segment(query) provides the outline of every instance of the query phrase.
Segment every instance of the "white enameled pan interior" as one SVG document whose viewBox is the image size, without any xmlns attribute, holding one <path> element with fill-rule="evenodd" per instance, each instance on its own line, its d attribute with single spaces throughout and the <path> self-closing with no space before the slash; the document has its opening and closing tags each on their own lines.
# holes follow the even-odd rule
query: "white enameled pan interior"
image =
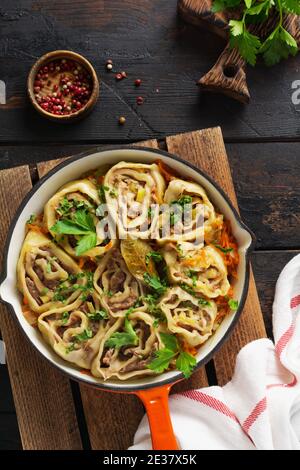
<svg viewBox="0 0 300 470">
<path fill-rule="evenodd" d="M 204 187 L 213 203 L 231 222 L 233 232 L 239 244 L 240 262 L 238 270 L 238 278 L 234 286 L 234 296 L 238 301 L 242 297 L 246 276 L 246 252 L 252 242 L 250 234 L 238 222 L 235 215 L 230 206 L 221 194 L 210 181 L 187 165 L 163 154 L 159 154 L 143 149 L 114 149 L 95 153 L 76 160 L 61 168 L 47 179 L 37 190 L 27 202 L 20 214 L 11 236 L 7 259 L 7 276 L 0 287 L 0 294 L 2 299 L 13 307 L 20 325 L 28 338 L 44 357 L 63 371 L 77 380 L 83 380 L 93 385 L 102 384 L 100 380 L 85 374 L 62 359 L 46 344 L 38 330 L 30 326 L 23 316 L 21 308 L 21 297 L 16 287 L 16 266 L 25 233 L 25 224 L 32 213 L 41 213 L 44 205 L 48 200 L 61 186 L 70 181 L 77 178 L 87 171 L 107 164 L 112 165 L 123 160 L 144 163 L 151 163 L 159 158 L 175 170 L 184 178 L 192 179 Z M 104 383 L 111 388 L 126 389 L 141 388 L 146 385 L 158 386 L 167 380 L 171 380 L 178 376 L 178 371 L 171 371 L 158 376 L 124 382 L 108 380 Z M 197 360 L 201 361 L 211 353 L 229 329 L 236 314 L 232 313 L 226 317 L 217 331 L 199 350 Z"/>
</svg>

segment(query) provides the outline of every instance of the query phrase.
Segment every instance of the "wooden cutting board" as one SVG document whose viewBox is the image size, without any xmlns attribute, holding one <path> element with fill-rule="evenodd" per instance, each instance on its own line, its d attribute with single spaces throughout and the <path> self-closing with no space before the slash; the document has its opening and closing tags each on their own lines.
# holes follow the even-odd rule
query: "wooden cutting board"
<svg viewBox="0 0 300 470">
<path fill-rule="evenodd" d="M 125 449 L 132 444 L 134 434 L 144 412 L 141 404 L 135 396 L 99 391 L 85 385 L 77 386 L 44 360 L 30 345 L 20 331 L 15 320 L 6 307 L 0 304 L 0 326 L 2 335 L 6 345 L 8 366 L 21 437 L 24 449 L 77 449 L 86 448 L 88 440 L 93 449 Z M 169 151 L 191 162 L 209 174 L 226 191 L 236 208 L 237 203 L 229 165 L 220 128 L 214 128 L 168 137 L 163 144 Z M 231 378 L 237 353 L 249 341 L 266 336 L 264 324 L 253 276 L 251 272 L 248 298 L 239 322 L 231 336 L 214 358 L 214 365 L 218 382 L 221 386 Z M 26 166 L 0 171 L 0 200 L 1 222 L 0 241 L 3 246 L 9 224 L 20 203 L 32 186 L 31 174 L 38 174 L 39 179 L 62 160 L 57 160 L 38 164 L 36 169 Z M 205 367 L 192 374 L 192 378 L 175 386 L 174 390 L 179 391 L 207 386 L 208 382 Z M 158 149 L 158 141 L 153 140 L 137 144 Z"/>
<path fill-rule="evenodd" d="M 246 76 L 246 63 L 239 53 L 236 49 L 231 49 L 229 45 L 229 28 L 228 24 L 231 19 L 239 19 L 241 15 L 237 12 L 230 13 L 226 12 L 213 13 L 211 10 L 213 0 L 178 0 L 178 9 L 180 14 L 185 21 L 201 28 L 205 28 L 224 38 L 227 43 L 225 48 L 214 65 L 204 76 L 199 79 L 199 84 L 203 90 L 222 93 L 227 95 L 243 103 L 248 103 L 250 98 L 250 94 L 247 83 Z M 289 14 L 284 16 L 284 26 L 287 30 L 296 40 L 300 46 L 300 16 Z M 251 33 L 258 35 L 262 39 L 266 38 L 273 29 L 277 21 L 276 18 L 271 17 L 268 21 L 251 27 Z"/>
</svg>

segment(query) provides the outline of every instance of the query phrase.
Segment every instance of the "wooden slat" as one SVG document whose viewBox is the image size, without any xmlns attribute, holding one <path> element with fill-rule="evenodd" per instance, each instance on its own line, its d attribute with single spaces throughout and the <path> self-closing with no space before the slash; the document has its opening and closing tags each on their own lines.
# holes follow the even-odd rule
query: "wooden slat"
<svg viewBox="0 0 300 470">
<path fill-rule="evenodd" d="M 196 165 L 208 174 L 222 187 L 229 197 L 236 208 L 238 208 L 235 192 L 228 161 L 220 128 L 214 128 L 201 131 L 192 132 L 169 137 L 166 139 L 167 147 L 170 152 L 178 155 Z M 265 337 L 266 333 L 254 279 L 251 271 L 248 297 L 242 314 L 239 322 L 229 339 L 215 356 L 214 360 L 218 382 L 221 385 L 225 383 L 231 378 L 235 363 L 236 355 L 242 347 L 250 341 L 258 338 Z"/>
<path fill-rule="evenodd" d="M 69 381 L 39 356 L 22 335 L 13 316 L 2 304 L 0 310 L 0 323 L 2 335 L 6 345 L 10 378 L 15 403 L 22 442 L 24 449 L 81 449 L 81 442 Z M 28 167 L 24 166 L 13 169 L 5 170 L 0 173 L 0 204 L 1 220 L 0 241 L 2 247 L 10 221 L 21 201 L 31 188 L 31 181 Z"/>
<path fill-rule="evenodd" d="M 68 158 L 68 157 L 64 158 L 47 161 L 41 162 L 37 164 L 38 175 L 40 179 L 52 169 L 60 163 Z"/>
</svg>

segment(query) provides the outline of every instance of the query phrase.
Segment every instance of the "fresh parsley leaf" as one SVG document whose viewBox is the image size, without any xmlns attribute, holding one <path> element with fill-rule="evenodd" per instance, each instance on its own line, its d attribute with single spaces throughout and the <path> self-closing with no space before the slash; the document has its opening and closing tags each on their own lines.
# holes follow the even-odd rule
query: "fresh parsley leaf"
<svg viewBox="0 0 300 470">
<path fill-rule="evenodd" d="M 97 242 L 97 237 L 96 232 L 89 232 L 89 233 L 82 237 L 78 243 L 75 249 L 75 253 L 77 257 L 81 255 L 92 248 L 96 246 Z"/>
<path fill-rule="evenodd" d="M 162 373 L 164 370 L 168 369 L 170 362 L 176 355 L 176 352 L 174 352 L 165 348 L 155 352 L 155 358 L 149 363 L 147 367 L 152 370 L 158 373 Z"/>
<path fill-rule="evenodd" d="M 75 336 L 74 339 L 77 342 L 81 342 L 86 341 L 93 337 L 93 333 L 92 330 L 88 329 L 85 329 L 83 332 Z"/>
<path fill-rule="evenodd" d="M 228 304 L 231 310 L 236 311 L 238 309 L 239 303 L 237 300 L 231 299 L 228 302 Z"/>
<path fill-rule="evenodd" d="M 231 248 L 224 248 L 221 246 L 217 244 L 214 245 L 214 246 L 224 253 L 225 254 L 226 254 L 233 251 L 233 250 L 232 246 Z"/>
<path fill-rule="evenodd" d="M 152 276 L 148 273 L 144 273 L 144 276 L 143 276 L 145 283 L 159 295 L 161 295 L 165 293 L 166 289 L 166 287 L 162 282 L 159 277 L 154 275 Z"/>
<path fill-rule="evenodd" d="M 292 14 L 300 15 L 300 5 L 299 0 L 282 0 L 282 6 L 285 11 L 289 13 L 294 13 Z"/>
<path fill-rule="evenodd" d="M 108 187 L 104 185 L 100 185 L 98 189 L 100 199 L 102 203 L 105 203 L 106 202 L 106 198 L 105 193 L 107 191 L 109 191 L 109 187 Z"/>
<path fill-rule="evenodd" d="M 199 298 L 198 300 L 198 304 L 201 306 L 211 306 L 211 303 L 207 300 L 203 298 Z"/>
<path fill-rule="evenodd" d="M 148 266 L 150 262 L 151 258 L 155 263 L 158 263 L 162 261 L 163 259 L 162 255 L 158 252 L 154 251 L 150 251 L 152 252 L 147 253 L 145 259 L 147 267 Z"/>
<path fill-rule="evenodd" d="M 72 201 L 69 201 L 65 195 L 61 201 L 60 201 L 59 205 L 56 209 L 56 212 L 60 215 L 62 216 L 68 214 L 73 206 L 73 205 Z"/>
<path fill-rule="evenodd" d="M 250 8 L 252 4 L 252 0 L 244 0 L 245 3 L 248 10 Z"/>
<path fill-rule="evenodd" d="M 282 58 L 286 59 L 290 55 L 296 55 L 298 51 L 298 47 L 296 42 L 294 38 L 282 27 L 273 31 L 266 40 L 261 47 L 260 52 L 263 55 L 265 63 L 269 66 L 273 65 L 280 62 Z"/>
<path fill-rule="evenodd" d="M 77 210 L 73 215 L 73 221 L 78 225 L 85 229 L 90 231 L 94 231 L 95 229 L 93 218 L 90 213 L 85 210 Z"/>
<path fill-rule="evenodd" d="M 197 362 L 195 357 L 186 352 L 183 351 L 182 350 L 176 360 L 176 365 L 177 369 L 181 371 L 183 374 L 185 378 L 189 378 Z"/>
<path fill-rule="evenodd" d="M 193 296 L 196 296 L 196 293 L 193 288 L 188 285 L 184 283 L 182 283 L 181 282 L 180 287 L 188 293 Z"/>
<path fill-rule="evenodd" d="M 75 347 L 75 345 L 76 344 L 72 343 L 71 344 L 68 348 L 67 346 L 65 353 L 66 351 L 66 354 L 68 354 L 73 351 L 74 351 Z"/>
<path fill-rule="evenodd" d="M 244 21 L 229 20 L 231 21 L 229 23 L 231 35 L 230 40 L 230 44 L 231 48 L 237 48 L 242 56 L 250 65 L 254 66 L 256 62 L 256 57 L 260 50 L 261 43 L 258 37 L 250 33 L 245 27 Z"/>
<path fill-rule="evenodd" d="M 174 352 L 174 353 L 177 352 L 178 348 L 178 343 L 176 337 L 173 335 L 165 333 L 160 333 L 160 336 L 162 341 L 166 348 L 167 349 Z"/>
<path fill-rule="evenodd" d="M 103 292 L 103 296 L 104 295 L 110 298 L 114 295 L 112 291 L 110 290 L 104 290 Z"/>
<path fill-rule="evenodd" d="M 197 283 L 198 275 L 197 271 L 190 269 L 187 273 L 188 277 L 190 277 L 192 281 L 193 287 L 196 287 Z"/>
<path fill-rule="evenodd" d="M 241 2 L 241 0 L 214 0 L 212 7 L 212 11 L 215 13 L 221 11 L 222 11 L 228 8 L 233 8 L 240 4 Z"/>
<path fill-rule="evenodd" d="M 64 325 L 68 322 L 70 315 L 70 313 L 66 311 L 67 312 L 63 312 L 62 315 L 61 320 L 61 324 Z"/>
<path fill-rule="evenodd" d="M 26 222 L 26 224 L 31 224 L 35 221 L 36 217 L 36 214 L 31 214 L 29 218 Z"/>
<path fill-rule="evenodd" d="M 48 293 L 49 289 L 46 287 L 45 287 L 41 290 L 40 295 L 42 296 L 46 295 Z M 47 271 L 47 268 L 46 269 Z"/>
<path fill-rule="evenodd" d="M 94 312 L 88 313 L 87 314 L 87 315 L 90 320 L 99 321 L 103 319 L 107 319 L 108 318 L 108 314 L 106 310 L 104 309 L 100 309 L 102 310 L 95 310 Z"/>
<path fill-rule="evenodd" d="M 114 348 L 118 349 L 122 347 L 123 346 L 132 346 L 130 345 L 136 346 L 138 343 L 138 337 L 134 330 L 132 325 L 130 321 L 126 318 L 125 319 L 124 328 L 124 332 L 116 332 L 111 335 L 109 339 L 105 342 L 105 346 L 109 348 Z"/>
<path fill-rule="evenodd" d="M 51 257 L 47 262 L 46 268 L 46 272 L 49 273 L 51 273 L 52 269 L 52 262 L 57 260 L 57 258 L 55 257 Z"/>
<path fill-rule="evenodd" d="M 118 196 L 118 192 L 116 188 L 112 188 L 109 192 L 109 194 L 112 198 L 116 198 Z"/>
<path fill-rule="evenodd" d="M 88 229 L 81 226 L 70 220 L 66 219 L 63 219 L 56 222 L 56 224 L 52 226 L 50 230 L 57 234 L 76 235 L 84 235 L 89 231 Z"/>
</svg>

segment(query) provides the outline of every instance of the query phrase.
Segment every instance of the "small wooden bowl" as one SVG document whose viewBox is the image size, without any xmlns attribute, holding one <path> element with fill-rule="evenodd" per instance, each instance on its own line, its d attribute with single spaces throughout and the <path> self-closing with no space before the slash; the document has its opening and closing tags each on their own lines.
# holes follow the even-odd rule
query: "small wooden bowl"
<svg viewBox="0 0 300 470">
<path fill-rule="evenodd" d="M 39 58 L 32 67 L 28 76 L 27 85 L 28 96 L 32 104 L 39 114 L 55 122 L 67 123 L 76 121 L 84 117 L 92 110 L 96 103 L 99 96 L 99 81 L 96 73 L 90 62 L 82 56 L 72 51 L 64 50 L 57 50 L 48 53 Z M 81 108 L 79 110 L 67 115 L 56 115 L 45 110 L 40 106 L 35 97 L 34 90 L 34 82 L 37 74 L 41 67 L 46 65 L 50 62 L 59 59 L 64 59 L 71 60 L 81 65 L 90 75 L 92 83 L 92 91 L 87 103 Z"/>
</svg>

